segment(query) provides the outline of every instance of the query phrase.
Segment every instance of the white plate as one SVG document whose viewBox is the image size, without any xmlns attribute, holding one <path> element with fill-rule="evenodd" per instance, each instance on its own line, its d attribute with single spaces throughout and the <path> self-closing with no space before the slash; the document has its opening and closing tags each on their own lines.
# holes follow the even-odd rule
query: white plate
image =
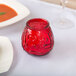
<svg viewBox="0 0 76 76">
<path fill-rule="evenodd" d="M 52 29 L 54 35 L 54 39 L 55 43 L 53 50 L 47 55 L 41 57 L 40 55 L 40 57 L 32 56 L 26 53 L 23 49 L 21 43 L 21 36 L 24 28 L 26 24 L 25 23 L 26 20 L 21 21 L 16 24 L 15 24 L 12 26 L 6 28 L 0 29 L 0 35 L 3 35 L 9 37 L 10 41 L 11 40 L 14 47 L 14 60 L 12 66 L 12 67 L 7 73 L 1 74 L 0 75 L 1 76 L 76 76 L 76 26 L 75 27 L 68 29 L 60 29 L 54 28 L 52 24 L 51 23 L 54 16 L 56 16 L 57 13 L 61 8 L 54 5 L 53 5 L 46 3 L 34 0 L 18 0 L 30 9 L 31 13 L 29 17 L 27 17 L 27 20 L 31 18 L 36 18 L 34 17 L 38 18 L 36 17 L 40 18 L 44 18 L 47 19 L 50 23 L 50 25 Z M 74 20 L 73 21 L 75 22 L 75 26 L 76 24 L 76 19 Z"/>
<path fill-rule="evenodd" d="M 3 73 L 8 71 L 9 70 L 13 60 L 13 49 L 12 45 L 10 41 L 7 37 L 1 36 L 0 37 L 0 73 Z"/>
<path fill-rule="evenodd" d="M 8 26 L 8 25 L 12 24 L 21 20 L 27 16 L 28 16 L 30 12 L 29 12 L 28 8 L 27 8 L 23 5 L 15 0 L 0 0 L 0 4 L 4 4 L 9 6 L 15 10 L 18 14 L 17 16 L 10 19 L 6 21 L 0 23 L 0 27 Z"/>
</svg>

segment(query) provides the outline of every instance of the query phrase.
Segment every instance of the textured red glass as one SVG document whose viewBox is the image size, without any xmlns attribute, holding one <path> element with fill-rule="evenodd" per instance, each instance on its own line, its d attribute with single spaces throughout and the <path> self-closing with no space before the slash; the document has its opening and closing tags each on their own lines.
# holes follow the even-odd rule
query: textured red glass
<svg viewBox="0 0 76 76">
<path fill-rule="evenodd" d="M 37 55 L 44 55 L 48 53 L 52 50 L 54 43 L 54 41 L 53 34 L 49 25 L 48 21 L 47 21 L 43 19 L 32 19 L 28 21 L 25 28 L 23 33 L 22 36 L 22 45 L 25 51 L 26 51 L 30 54 Z"/>
</svg>

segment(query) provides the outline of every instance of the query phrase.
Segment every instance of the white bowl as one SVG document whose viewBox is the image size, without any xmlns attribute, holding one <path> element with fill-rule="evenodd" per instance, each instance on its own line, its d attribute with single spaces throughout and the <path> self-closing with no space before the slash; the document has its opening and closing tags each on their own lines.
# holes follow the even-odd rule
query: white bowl
<svg viewBox="0 0 76 76">
<path fill-rule="evenodd" d="M 0 0 L 0 4 L 4 4 L 7 5 L 12 8 L 16 11 L 18 15 L 10 19 L 0 23 L 0 28 L 6 26 L 10 25 L 11 24 L 15 23 L 21 20 L 30 14 L 30 11 L 27 9 L 29 8 L 27 8 L 23 5 L 15 0 Z"/>
<path fill-rule="evenodd" d="M 12 45 L 10 41 L 7 37 L 0 36 L 0 73 L 6 72 L 10 69 L 13 59 L 13 49 Z"/>
</svg>

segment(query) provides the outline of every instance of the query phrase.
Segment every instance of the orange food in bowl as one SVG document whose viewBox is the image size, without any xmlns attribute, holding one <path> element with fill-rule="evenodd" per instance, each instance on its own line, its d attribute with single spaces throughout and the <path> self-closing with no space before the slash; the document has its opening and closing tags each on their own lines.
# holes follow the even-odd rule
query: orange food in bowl
<svg viewBox="0 0 76 76">
<path fill-rule="evenodd" d="M 8 6 L 4 4 L 0 4 L 0 22 L 2 22 L 10 19 L 16 16 L 17 16 L 17 12 L 15 10 Z"/>
</svg>

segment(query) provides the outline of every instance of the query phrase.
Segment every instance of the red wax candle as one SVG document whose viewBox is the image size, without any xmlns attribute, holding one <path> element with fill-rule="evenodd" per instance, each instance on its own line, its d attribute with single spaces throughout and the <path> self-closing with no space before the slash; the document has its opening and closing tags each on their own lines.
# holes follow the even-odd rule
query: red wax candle
<svg viewBox="0 0 76 76">
<path fill-rule="evenodd" d="M 43 19 L 37 18 L 39 19 L 33 19 L 29 20 L 26 24 L 26 26 L 22 35 L 22 45 L 25 51 L 29 53 L 29 54 L 38 55 L 44 55 L 51 51 L 53 47 L 54 43 L 54 41 L 53 34 L 49 25 L 48 21 L 47 21 Z"/>
</svg>

